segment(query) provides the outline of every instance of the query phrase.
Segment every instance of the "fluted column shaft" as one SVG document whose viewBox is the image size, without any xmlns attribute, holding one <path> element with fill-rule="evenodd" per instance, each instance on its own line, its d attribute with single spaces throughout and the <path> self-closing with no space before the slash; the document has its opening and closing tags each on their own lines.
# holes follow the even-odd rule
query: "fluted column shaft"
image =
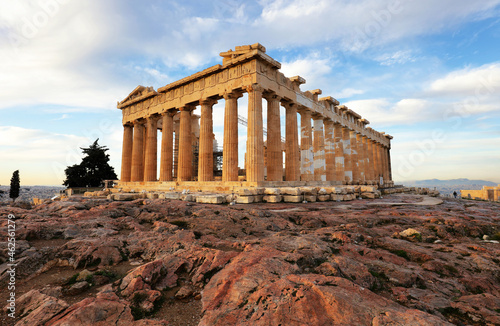
<svg viewBox="0 0 500 326">
<path fill-rule="evenodd" d="M 370 141 L 369 140 L 366 136 L 363 136 L 362 140 L 363 144 L 365 161 L 364 162 L 365 180 L 367 183 L 371 181 L 373 179 L 372 174 L 371 165 L 372 163 L 370 157 L 369 145 Z"/>
<path fill-rule="evenodd" d="M 179 158 L 179 150 L 180 130 L 180 120 L 177 122 L 174 121 L 174 131 L 175 135 L 174 144 L 174 178 L 178 178 Z M 179 116 L 180 118 L 180 112 L 179 114 L 178 112 Z"/>
<path fill-rule="evenodd" d="M 332 120 L 324 119 L 325 137 L 325 155 L 326 177 L 326 181 L 336 181 L 335 153 L 335 149 L 334 130 L 334 124 Z"/>
<path fill-rule="evenodd" d="M 283 160 L 281 146 L 281 133 L 280 110 L 280 97 L 274 94 L 269 94 L 265 96 L 268 104 L 267 107 L 267 174 L 267 181 L 283 181 Z"/>
<path fill-rule="evenodd" d="M 343 182 L 345 179 L 345 173 L 344 150 L 343 143 L 342 126 L 337 122 L 334 126 L 334 135 L 335 157 L 335 180 Z"/>
<path fill-rule="evenodd" d="M 382 145 L 381 146 L 382 165 L 382 172 L 384 184 L 388 182 L 388 167 L 387 156 L 386 147 Z"/>
<path fill-rule="evenodd" d="M 358 152 L 359 172 L 359 179 L 361 184 L 362 184 L 366 181 L 365 168 L 365 150 L 363 142 L 363 137 L 361 134 L 357 134 L 356 137 L 356 141 L 358 148 L 357 147 Z"/>
<path fill-rule="evenodd" d="M 351 148 L 351 144 L 350 131 L 347 127 L 343 127 L 342 131 L 343 141 L 344 163 L 344 182 L 347 183 L 352 183 L 353 181 L 353 171 L 352 167 Z"/>
<path fill-rule="evenodd" d="M 246 173 L 248 182 L 255 182 L 264 181 L 264 158 L 263 127 L 262 104 L 262 96 L 263 88 L 257 84 L 254 84 L 247 88 L 248 94 L 248 111 L 247 148 L 246 152 L 247 168 Z"/>
<path fill-rule="evenodd" d="M 214 181 L 213 172 L 213 105 L 218 102 L 210 99 L 200 100 L 201 110 L 200 127 L 199 146 L 198 177 L 198 181 Z"/>
<path fill-rule="evenodd" d="M 390 145 L 388 149 L 387 147 L 387 151 L 388 169 L 388 181 L 393 181 L 392 176 L 392 167 L 390 151 L 391 149 Z"/>
<path fill-rule="evenodd" d="M 383 177 L 383 164 L 382 145 L 378 143 L 376 144 L 377 154 L 377 169 L 378 181 L 382 186 L 384 182 Z"/>
<path fill-rule="evenodd" d="M 377 141 L 371 140 L 371 148 L 372 162 L 373 174 L 373 182 L 374 180 L 377 184 L 379 181 L 379 158 L 377 153 L 378 151 Z"/>
<path fill-rule="evenodd" d="M 299 151 L 298 134 L 297 109 L 297 106 L 294 102 L 285 104 L 286 114 L 286 124 L 285 165 L 285 175 L 286 181 L 300 181 Z"/>
<path fill-rule="evenodd" d="M 160 181 L 172 181 L 173 157 L 173 121 L 173 117 L 172 113 L 168 112 L 164 112 L 162 115 L 162 135 L 160 167 Z"/>
<path fill-rule="evenodd" d="M 225 102 L 224 125 L 223 157 L 223 165 L 222 180 L 225 182 L 238 181 L 238 104 L 237 99 L 243 95 L 240 93 L 228 93 L 224 95 Z"/>
<path fill-rule="evenodd" d="M 301 181 L 310 181 L 314 180 L 314 159 L 312 139 L 311 112 L 307 109 L 303 109 L 299 111 L 301 116 Z"/>
<path fill-rule="evenodd" d="M 157 181 L 157 119 L 159 119 L 155 116 L 151 116 L 147 118 L 147 138 L 146 147 L 145 170 L 145 181 Z"/>
<path fill-rule="evenodd" d="M 178 165 L 178 181 L 192 181 L 192 174 L 193 170 L 192 165 L 192 150 L 191 127 L 191 115 L 194 108 L 190 106 L 187 106 L 180 108 L 179 146 Z"/>
<path fill-rule="evenodd" d="M 124 127 L 123 141 L 122 154 L 121 178 L 121 182 L 127 182 L 131 181 L 132 158 L 133 138 L 133 126 L 129 125 L 130 124 L 126 124 L 122 127 Z"/>
<path fill-rule="evenodd" d="M 323 118 L 319 116 L 317 117 L 313 117 L 314 125 L 314 136 L 313 140 L 314 160 L 314 181 L 326 181 L 325 155 L 325 144 L 324 127 Z"/>
<path fill-rule="evenodd" d="M 134 129 L 133 134 L 134 134 L 132 154 L 132 164 L 131 177 L 131 181 L 135 182 L 139 181 L 143 181 L 143 174 L 144 168 L 143 164 L 144 136 L 144 128 L 141 122 L 135 121 L 134 124 Z"/>
<path fill-rule="evenodd" d="M 357 136 L 357 132 L 353 131 L 350 131 L 350 137 L 351 155 L 353 182 L 355 184 L 359 184 L 360 182 L 360 165 L 358 151 Z"/>
</svg>

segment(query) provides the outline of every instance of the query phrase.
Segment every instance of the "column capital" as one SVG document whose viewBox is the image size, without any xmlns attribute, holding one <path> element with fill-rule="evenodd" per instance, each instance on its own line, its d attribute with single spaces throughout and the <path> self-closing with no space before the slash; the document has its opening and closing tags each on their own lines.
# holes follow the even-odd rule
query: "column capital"
<svg viewBox="0 0 500 326">
<path fill-rule="evenodd" d="M 196 108 L 196 106 L 191 104 L 187 104 L 183 106 L 177 109 L 182 112 L 185 111 L 194 111 Z"/>
<path fill-rule="evenodd" d="M 267 92 L 263 93 L 263 98 L 264 98 L 268 101 L 281 101 L 282 97 L 278 95 L 273 91 L 265 91 Z"/>
<path fill-rule="evenodd" d="M 247 92 L 249 93 L 254 92 L 264 92 L 265 89 L 259 84 L 255 84 L 257 83 L 250 85 L 245 87 Z"/>
<path fill-rule="evenodd" d="M 137 119 L 131 122 L 134 126 L 137 125 L 143 125 L 146 121 L 146 119 L 142 118 L 138 118 L 140 119 Z"/>
<path fill-rule="evenodd" d="M 298 113 L 303 114 L 309 114 L 307 115 L 312 116 L 312 111 L 308 108 L 304 106 L 300 105 L 299 105 L 297 109 Z"/>
<path fill-rule="evenodd" d="M 225 100 L 233 99 L 237 99 L 243 97 L 243 92 L 241 91 L 234 90 L 229 92 L 227 91 L 222 94 L 222 95 Z"/>
<path fill-rule="evenodd" d="M 177 111 L 175 110 L 167 110 L 163 112 L 161 112 L 161 115 L 162 117 L 167 115 L 173 117 L 176 113 L 177 115 Z"/>
<path fill-rule="evenodd" d="M 287 109 L 293 109 L 293 108 L 297 109 L 298 108 L 298 104 L 292 101 L 283 99 L 281 101 L 281 105 Z"/>
<path fill-rule="evenodd" d="M 202 105 L 207 105 L 212 106 L 216 104 L 217 104 L 218 101 L 214 99 L 208 98 L 202 98 L 204 99 L 200 99 L 199 104 Z"/>
<path fill-rule="evenodd" d="M 156 113 L 152 114 L 145 118 L 149 121 L 151 120 L 155 121 L 153 120 L 158 120 L 160 118 L 160 114 Z"/>
</svg>

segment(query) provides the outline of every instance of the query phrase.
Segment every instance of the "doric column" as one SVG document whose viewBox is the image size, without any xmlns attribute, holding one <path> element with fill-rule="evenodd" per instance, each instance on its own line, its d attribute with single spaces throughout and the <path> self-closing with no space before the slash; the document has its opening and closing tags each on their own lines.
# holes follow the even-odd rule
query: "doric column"
<svg viewBox="0 0 500 326">
<path fill-rule="evenodd" d="M 343 130 L 342 126 L 338 123 L 334 123 L 334 135 L 335 157 L 335 180 L 338 181 L 344 182 L 345 178 L 345 170 L 344 151 L 342 130 Z"/>
<path fill-rule="evenodd" d="M 365 147 L 363 143 L 363 136 L 359 132 L 356 136 L 356 141 L 358 148 L 357 147 L 358 152 L 359 172 L 360 180 L 360 184 L 365 184 L 366 180 L 365 169 Z"/>
<path fill-rule="evenodd" d="M 298 133 L 297 110 L 297 104 L 293 103 L 286 103 L 284 104 L 286 111 L 286 122 L 285 165 L 285 175 L 286 181 L 300 181 L 299 154 Z"/>
<path fill-rule="evenodd" d="M 373 176 L 372 180 L 376 183 L 378 183 L 380 179 L 379 178 L 379 169 L 378 171 L 379 166 L 379 162 L 378 153 L 377 155 L 378 149 L 377 142 L 373 140 L 370 140 L 371 144 L 371 154 L 372 162 Z"/>
<path fill-rule="evenodd" d="M 177 181 L 192 181 L 192 174 L 193 170 L 192 165 L 192 156 L 193 154 L 191 134 L 191 117 L 192 111 L 195 107 L 188 105 L 181 108 L 180 109 L 179 147 L 178 166 L 178 174 Z"/>
<path fill-rule="evenodd" d="M 223 163 L 222 180 L 225 182 L 238 181 L 238 106 L 237 99 L 243 95 L 240 93 L 233 92 L 224 94 L 225 103 L 224 124 L 223 156 Z"/>
<path fill-rule="evenodd" d="M 283 181 L 283 162 L 281 146 L 281 134 L 280 111 L 280 97 L 275 94 L 265 94 L 264 96 L 267 101 L 267 166 L 267 181 Z"/>
<path fill-rule="evenodd" d="M 382 185 L 384 184 L 385 180 L 383 180 L 383 164 L 382 145 L 378 143 L 376 144 L 377 154 L 377 172 L 378 176 L 377 181 Z"/>
<path fill-rule="evenodd" d="M 391 148 L 389 144 L 389 148 L 388 146 L 387 151 L 388 169 L 388 181 L 393 181 L 392 176 L 392 168 L 390 152 Z"/>
<path fill-rule="evenodd" d="M 370 143 L 369 139 L 365 136 L 363 136 L 362 139 L 364 151 L 364 157 L 365 159 L 364 164 L 365 180 L 367 184 L 373 179 L 372 175 L 372 171 L 371 167 L 372 163 L 370 157 L 370 148 L 369 150 Z"/>
<path fill-rule="evenodd" d="M 350 135 L 351 155 L 351 161 L 352 167 L 353 183 L 356 184 L 360 184 L 360 165 L 358 151 L 357 136 L 357 132 L 355 131 L 350 131 Z"/>
<path fill-rule="evenodd" d="M 299 110 L 301 117 L 301 181 L 310 181 L 314 180 L 314 159 L 312 139 L 311 112 L 307 108 L 303 108 Z"/>
<path fill-rule="evenodd" d="M 174 178 L 176 178 L 177 180 L 178 174 L 178 169 L 179 165 L 178 163 L 179 153 L 180 125 L 180 120 L 176 122 L 175 123 L 175 118 L 174 120 L 174 131 L 175 135 L 174 144 L 174 168 L 173 166 L 174 174 Z M 177 113 L 179 116 L 180 118 L 180 113 Z"/>
<path fill-rule="evenodd" d="M 383 145 L 381 145 L 382 166 L 382 172 L 383 176 L 384 184 L 388 182 L 388 167 L 387 154 L 386 147 Z"/>
<path fill-rule="evenodd" d="M 313 151 L 314 149 L 314 181 L 326 181 L 325 155 L 325 144 L 324 127 L 323 118 L 320 116 L 313 116 L 314 126 Z"/>
<path fill-rule="evenodd" d="M 263 89 L 260 85 L 254 84 L 251 86 L 247 87 L 248 97 L 248 120 L 246 157 L 247 163 L 246 177 L 248 182 L 255 182 L 264 181 L 264 158 L 263 151 L 264 149 L 263 134 L 262 97 Z"/>
<path fill-rule="evenodd" d="M 129 124 L 125 124 L 124 127 L 123 141 L 122 154 L 121 179 L 122 182 L 127 182 L 131 181 L 132 156 L 133 140 L 133 126 Z"/>
<path fill-rule="evenodd" d="M 144 127 L 142 122 L 136 120 L 134 123 L 134 130 L 133 132 L 134 136 L 132 150 L 132 164 L 131 177 L 131 181 L 135 182 L 139 181 L 143 181 L 143 174 L 144 168 L 143 164 L 144 136 Z"/>
<path fill-rule="evenodd" d="M 198 181 L 214 181 L 213 172 L 213 105 L 217 103 L 217 100 L 208 99 L 200 100 L 201 110 L 200 127 L 199 146 L 198 177 Z"/>
<path fill-rule="evenodd" d="M 173 114 L 169 111 L 162 113 L 162 139 L 161 150 L 160 173 L 160 181 L 172 181 L 173 157 Z"/>
<path fill-rule="evenodd" d="M 154 115 L 147 118 L 147 137 L 146 148 L 145 171 L 145 181 L 157 181 L 157 125 L 158 117 Z"/>
<path fill-rule="evenodd" d="M 143 169 L 141 172 L 141 178 L 140 176 L 141 181 L 144 181 L 145 180 L 146 160 L 146 152 L 148 137 L 147 133 L 148 131 L 148 126 L 147 119 L 143 126 L 143 152 L 142 150 L 143 156 L 143 164 L 142 162 Z"/>
<path fill-rule="evenodd" d="M 343 127 L 342 131 L 343 141 L 344 163 L 344 183 L 348 184 L 353 182 L 353 171 L 352 167 L 351 148 L 351 143 L 350 132 L 349 128 L 345 127 Z"/>
<path fill-rule="evenodd" d="M 334 128 L 334 122 L 328 119 L 324 119 L 325 137 L 325 155 L 326 177 L 326 181 L 336 181 L 335 152 Z"/>
</svg>

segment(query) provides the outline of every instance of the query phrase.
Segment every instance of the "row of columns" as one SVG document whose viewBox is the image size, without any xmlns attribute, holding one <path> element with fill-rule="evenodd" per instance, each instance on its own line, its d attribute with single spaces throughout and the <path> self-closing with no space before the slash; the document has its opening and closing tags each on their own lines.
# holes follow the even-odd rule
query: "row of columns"
<svg viewBox="0 0 500 326">
<path fill-rule="evenodd" d="M 314 115 L 307 108 L 301 108 L 295 103 L 283 100 L 274 93 L 265 91 L 260 85 L 254 84 L 246 89 L 248 96 L 248 120 L 246 158 L 246 180 L 252 182 L 265 181 L 264 170 L 263 112 L 262 103 L 264 97 L 267 101 L 267 158 L 266 163 L 267 181 L 283 181 L 283 162 L 281 137 L 280 105 L 284 106 L 286 112 L 285 181 L 339 181 L 343 183 L 380 183 L 391 180 L 389 149 L 359 133 L 318 115 Z M 195 105 L 187 105 L 178 109 L 180 117 L 179 130 L 174 130 L 173 117 L 177 110 L 166 111 L 160 115 L 156 114 L 124 125 L 121 182 L 156 181 L 157 171 L 157 121 L 162 118 L 162 129 L 160 171 L 160 181 L 173 181 L 174 160 L 177 164 L 177 181 L 191 181 L 193 177 L 192 160 L 193 154 L 191 134 L 191 118 Z M 242 92 L 233 92 L 225 94 L 223 163 L 222 182 L 238 181 L 238 98 L 242 97 Z M 213 181 L 213 105 L 218 102 L 214 99 L 204 99 L 199 102 L 201 109 L 199 145 L 198 182 Z M 178 158 L 174 158 L 173 134 L 178 142 Z M 299 149 L 297 113 L 301 116 L 300 147 Z"/>
</svg>

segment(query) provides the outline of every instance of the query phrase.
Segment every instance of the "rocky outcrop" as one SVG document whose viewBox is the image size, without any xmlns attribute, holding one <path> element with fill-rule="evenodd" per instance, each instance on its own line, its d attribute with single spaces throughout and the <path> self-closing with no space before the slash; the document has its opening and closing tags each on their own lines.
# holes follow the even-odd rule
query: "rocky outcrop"
<svg viewBox="0 0 500 326">
<path fill-rule="evenodd" d="M 192 325 L 500 325 L 500 232 L 500 219 L 495 204 L 444 199 L 442 203 L 414 195 L 385 195 L 381 199 L 345 202 L 287 203 L 219 206 L 166 199 L 122 201 L 110 201 L 101 199 L 67 200 L 39 205 L 32 209 L 16 208 L 18 235 L 16 257 L 25 274 L 18 275 L 17 325 L 166 325 L 170 323 Z M 0 267 L 0 282 L 8 280 L 4 269 Z M 176 314 L 186 314 L 185 320 L 171 317 L 175 307 Z M 58 273 L 67 275 L 63 280 L 47 276 Z M 7 260 L 6 251 L 0 251 L 0 259 Z M 8 213 L 8 207 L 0 207 L 0 214 Z"/>
</svg>

